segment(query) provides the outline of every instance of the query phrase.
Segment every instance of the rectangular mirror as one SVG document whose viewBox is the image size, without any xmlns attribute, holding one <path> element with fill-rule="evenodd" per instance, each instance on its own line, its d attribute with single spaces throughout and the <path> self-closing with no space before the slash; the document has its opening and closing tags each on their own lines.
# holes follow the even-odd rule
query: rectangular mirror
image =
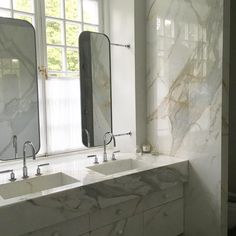
<svg viewBox="0 0 236 236">
<path fill-rule="evenodd" d="M 110 55 L 110 42 L 108 37 L 104 34 L 85 31 L 80 34 L 79 41 L 80 65 L 81 96 L 82 131 L 82 140 L 84 145 L 88 147 L 94 147 L 103 145 L 103 137 L 106 132 L 112 132 L 112 123 L 111 88 L 111 78 Z"/>
<path fill-rule="evenodd" d="M 0 159 L 3 160 L 15 159 L 15 149 L 13 148 L 14 136 L 17 137 L 18 158 L 23 158 L 23 151 L 22 151 L 24 142 L 28 140 L 33 143 L 37 152 L 39 151 L 40 146 L 39 123 L 38 98 L 37 70 L 36 55 L 35 32 L 33 26 L 26 21 L 8 18 L 0 18 L 0 98 Z"/>
</svg>

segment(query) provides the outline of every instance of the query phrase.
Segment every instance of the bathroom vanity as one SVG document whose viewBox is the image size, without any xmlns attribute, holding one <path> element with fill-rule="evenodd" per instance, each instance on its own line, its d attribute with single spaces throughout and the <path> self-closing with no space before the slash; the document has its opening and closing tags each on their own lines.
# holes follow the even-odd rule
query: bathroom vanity
<svg viewBox="0 0 236 236">
<path fill-rule="evenodd" d="M 26 159 L 32 153 L 26 153 L 26 144 L 31 145 L 34 158 L 40 146 L 37 80 L 37 69 L 35 43 L 35 32 L 31 25 L 23 21 L 0 18 L 1 28 L 7 38 L 3 38 L 0 45 L 5 51 L 2 60 L 6 60 L 13 65 L 17 64 L 16 71 L 9 73 L 7 70 L 2 79 L 1 103 L 3 108 L 0 113 L 0 122 L 2 138 L 0 144 L 0 159 L 5 160 L 14 159 L 14 161 L 0 162 L 0 236 L 7 236 L 89 236 L 110 236 L 114 235 L 135 236 L 176 236 L 183 233 L 183 204 L 183 192 L 184 184 L 187 180 L 188 162 L 174 157 L 130 154 L 118 154 L 117 160 L 111 160 L 111 154 L 108 152 L 109 162 L 102 163 L 102 153 L 96 153 L 101 164 L 94 164 L 94 158 L 86 157 L 95 153 L 82 153 L 73 155 L 42 158 L 34 161 Z M 81 65 L 82 123 L 82 137 L 84 145 L 88 147 L 104 145 L 104 157 L 106 153 L 106 146 L 110 141 L 106 140 L 106 134 L 110 133 L 115 145 L 115 137 L 123 134 L 112 134 L 112 126 L 110 48 L 110 41 L 105 35 L 89 32 L 85 32 L 80 38 L 85 37 L 84 46 L 80 43 L 80 55 L 84 55 L 84 59 L 80 60 Z M 26 37 L 32 43 L 30 48 L 25 36 L 25 30 L 31 37 Z M 23 151 L 18 153 L 18 147 L 24 146 Z M 19 102 L 20 106 L 15 106 L 15 101 Z M 22 32 L 21 37 L 18 32 Z M 16 49 L 12 49 L 16 44 Z M 23 157 L 23 161 L 18 159 Z"/>
<path fill-rule="evenodd" d="M 44 158 L 34 161 L 28 160 L 29 174 L 30 178 L 26 180 L 21 181 L 22 170 L 20 161 L 6 164 L 15 170 L 17 181 L 9 184 L 8 174 L 0 176 L 0 195 L 2 195 L 0 202 L 1 235 L 14 236 L 25 235 L 42 236 L 108 236 L 112 235 L 139 236 L 176 236 L 183 233 L 183 207 L 184 203 L 183 194 L 184 184 L 187 180 L 188 172 L 188 161 L 168 156 L 154 156 L 147 154 L 141 156 L 134 154 L 117 154 L 117 160 L 99 164 L 93 164 L 93 158 L 89 158 L 84 154 L 76 154 L 69 156 L 60 156 L 52 158 Z M 34 176 L 38 165 L 46 162 L 50 164 L 41 168 L 42 176 Z M 32 188 L 27 190 L 22 182 L 27 182 Z M 10 192 L 6 186 L 16 185 Z M 4 163 L 0 167 L 0 171 L 5 168 Z M 99 162 L 103 159 L 98 155 Z M 8 192 L 13 193 L 11 197 Z"/>
</svg>

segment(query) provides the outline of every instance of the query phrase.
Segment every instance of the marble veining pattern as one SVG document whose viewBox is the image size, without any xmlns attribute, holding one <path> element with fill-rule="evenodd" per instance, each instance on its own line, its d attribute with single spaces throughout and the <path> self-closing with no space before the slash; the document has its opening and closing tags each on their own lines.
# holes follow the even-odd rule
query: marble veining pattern
<svg viewBox="0 0 236 236">
<path fill-rule="evenodd" d="M 91 42 L 91 59 L 92 81 L 93 104 L 94 132 L 94 146 L 98 146 L 103 144 L 103 137 L 99 134 L 107 132 L 111 130 L 111 90 L 110 59 L 110 51 L 108 38 L 101 34 L 91 34 L 90 38 Z"/>
<path fill-rule="evenodd" d="M 187 181 L 187 161 L 165 156 L 156 157 L 147 155 L 142 157 L 135 157 L 139 159 L 150 160 L 151 166 L 138 171 L 127 171 L 124 173 L 116 174 L 109 176 L 103 176 L 91 170 L 84 168 L 91 161 L 86 157 L 79 161 L 77 156 L 71 159 L 68 156 L 67 163 L 63 163 L 59 160 L 51 160 L 50 165 L 44 173 L 48 173 L 61 171 L 81 181 L 78 183 L 55 190 L 38 193 L 7 200 L 1 200 L 0 214 L 1 224 L 1 232 L 9 236 L 25 234 L 31 235 L 32 232 L 55 225 L 55 227 L 66 221 L 70 222 L 79 217 L 85 217 L 89 214 L 90 220 L 89 230 L 95 231 L 103 226 L 105 221 L 108 224 L 112 224 L 122 219 L 140 214 L 147 209 L 151 208 L 172 200 L 183 197 L 182 183 Z M 12 222 L 17 222 L 13 227 L 8 227 Z M 119 159 L 126 158 L 121 156 L 117 155 Z M 16 171 L 17 176 L 20 174 Z"/>
<path fill-rule="evenodd" d="M 221 187 L 221 137 L 222 97 L 223 21 L 223 0 L 185 0 L 148 0 L 146 9 L 147 29 L 147 89 L 148 99 L 147 118 L 148 140 L 157 152 L 162 154 L 186 157 L 190 159 L 190 177 L 186 193 L 186 211 L 185 226 L 187 235 L 220 235 L 221 229 L 221 200 L 222 196 Z"/>
</svg>

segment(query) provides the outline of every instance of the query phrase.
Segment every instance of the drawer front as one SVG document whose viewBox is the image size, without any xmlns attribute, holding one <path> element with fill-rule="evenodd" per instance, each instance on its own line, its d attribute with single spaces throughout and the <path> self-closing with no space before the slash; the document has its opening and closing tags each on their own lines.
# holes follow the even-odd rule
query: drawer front
<svg viewBox="0 0 236 236">
<path fill-rule="evenodd" d="M 104 227 L 91 232 L 90 235 L 91 236 L 143 236 L 143 215 L 141 214 L 134 216 L 114 223 L 106 226 Z"/>
<path fill-rule="evenodd" d="M 23 236 L 77 236 L 82 235 L 87 232 L 89 232 L 89 216 L 87 215 L 83 216 L 81 216 L 81 217 L 66 221 L 59 224 L 54 225 L 37 231 L 26 234 Z"/>
<path fill-rule="evenodd" d="M 143 198 L 138 205 L 136 209 L 136 211 L 137 213 L 142 212 L 155 207 L 160 206 L 171 201 L 173 201 L 179 199 L 183 197 L 183 184 L 178 184 L 178 185 L 155 192 L 148 195 L 144 197 Z"/>
<path fill-rule="evenodd" d="M 176 236 L 182 233 L 183 233 L 183 199 L 178 199 L 180 200 L 173 201 L 156 208 L 144 212 L 144 235 L 147 236 Z"/>
<path fill-rule="evenodd" d="M 120 220 L 131 216 L 134 214 L 136 206 L 138 202 L 138 197 L 137 199 L 133 199 L 116 205 L 104 208 L 92 213 L 90 216 L 90 230 L 92 230 L 92 231 L 96 229 Z"/>
</svg>

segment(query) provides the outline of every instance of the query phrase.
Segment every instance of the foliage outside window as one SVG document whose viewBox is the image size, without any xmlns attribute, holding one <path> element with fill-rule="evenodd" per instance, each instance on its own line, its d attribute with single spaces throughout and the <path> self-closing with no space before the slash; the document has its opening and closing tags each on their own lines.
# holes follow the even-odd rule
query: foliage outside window
<svg viewBox="0 0 236 236">
<path fill-rule="evenodd" d="M 52 76 L 64 75 L 66 73 L 73 73 L 70 75 L 77 75 L 79 70 L 79 63 L 78 40 L 79 35 L 82 31 L 87 29 L 89 27 L 94 31 L 98 31 L 99 22 L 98 15 L 98 2 L 93 0 L 67 0 L 63 1 L 59 0 L 45 0 L 46 31 L 47 55 L 47 61 L 49 73 Z"/>
</svg>

